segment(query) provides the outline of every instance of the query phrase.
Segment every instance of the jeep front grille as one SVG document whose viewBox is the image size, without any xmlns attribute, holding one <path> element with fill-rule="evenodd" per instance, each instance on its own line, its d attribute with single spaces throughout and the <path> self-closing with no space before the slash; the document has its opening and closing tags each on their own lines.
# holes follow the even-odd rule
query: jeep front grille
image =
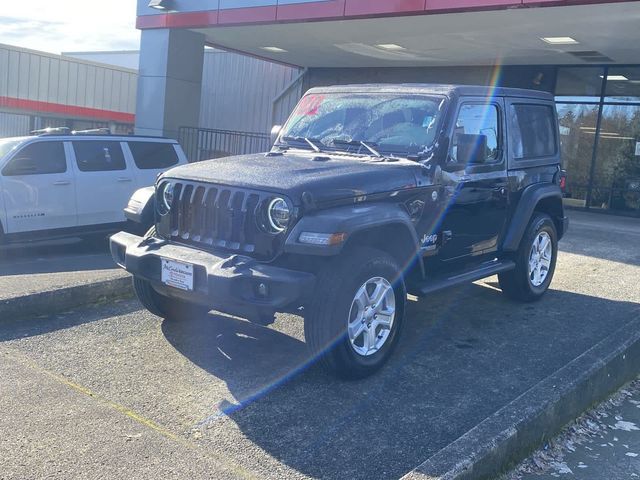
<svg viewBox="0 0 640 480">
<path fill-rule="evenodd" d="M 178 242 L 245 253 L 255 253 L 258 243 L 269 244 L 273 243 L 273 236 L 261 231 L 256 218 L 258 207 L 269 198 L 268 194 L 214 185 L 206 185 L 188 182 L 171 182 L 175 185 L 173 203 L 169 214 L 161 218 L 158 225 L 158 233 L 162 236 Z"/>
</svg>

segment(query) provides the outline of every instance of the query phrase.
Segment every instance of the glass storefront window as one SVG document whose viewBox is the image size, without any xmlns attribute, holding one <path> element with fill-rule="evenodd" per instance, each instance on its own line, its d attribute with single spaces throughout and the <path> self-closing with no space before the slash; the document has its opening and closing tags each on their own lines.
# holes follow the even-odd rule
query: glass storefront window
<svg viewBox="0 0 640 480">
<path fill-rule="evenodd" d="M 595 137 L 598 109 L 598 105 L 566 104 L 557 104 L 558 115 L 559 119 L 563 167 L 568 172 L 565 203 L 570 206 L 579 207 L 586 207 L 586 202 Z"/>
<path fill-rule="evenodd" d="M 605 102 L 640 102 L 640 68 L 636 67 L 628 67 L 624 68 L 610 68 L 608 73 L 605 97 Z"/>
<path fill-rule="evenodd" d="M 600 67 L 565 67 L 558 69 L 556 88 L 556 95 L 559 101 L 586 102 L 599 102 L 601 97 L 602 84 L 604 75 L 604 68 Z"/>
<path fill-rule="evenodd" d="M 603 109 L 601 128 L 597 153 L 596 167 L 594 176 L 590 207 L 595 208 L 609 209 L 615 211 L 640 214 L 640 105 L 605 105 Z"/>
</svg>

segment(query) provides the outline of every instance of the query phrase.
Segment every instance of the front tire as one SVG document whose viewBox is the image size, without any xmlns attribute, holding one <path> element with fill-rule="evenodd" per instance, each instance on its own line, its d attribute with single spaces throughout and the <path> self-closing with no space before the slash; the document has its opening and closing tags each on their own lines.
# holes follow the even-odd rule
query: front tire
<svg viewBox="0 0 640 480">
<path fill-rule="evenodd" d="M 503 293 L 512 299 L 524 302 L 531 302 L 539 300 L 548 290 L 554 275 L 558 250 L 557 232 L 554 222 L 548 215 L 541 213 L 536 213 L 531 220 L 516 254 L 516 269 L 499 274 L 499 283 Z"/>
<path fill-rule="evenodd" d="M 367 377 L 379 370 L 387 362 L 398 342 L 405 312 L 406 290 L 397 262 L 388 254 L 373 248 L 364 247 L 349 250 L 326 266 L 319 274 L 316 292 L 304 324 L 305 338 L 313 355 L 318 357 L 323 367 L 343 378 L 356 379 Z"/>
<path fill-rule="evenodd" d="M 177 299 L 168 297 L 158 293 L 148 281 L 134 277 L 133 280 L 133 285 L 137 298 L 148 311 L 157 316 L 166 319 L 176 319 L 182 320 L 205 317 L 210 310 L 208 307 L 190 303 Z"/>
</svg>

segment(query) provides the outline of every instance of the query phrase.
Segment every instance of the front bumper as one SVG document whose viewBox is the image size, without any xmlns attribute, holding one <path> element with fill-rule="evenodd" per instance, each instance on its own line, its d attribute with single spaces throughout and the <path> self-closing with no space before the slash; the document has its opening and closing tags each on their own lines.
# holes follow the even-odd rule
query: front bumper
<svg viewBox="0 0 640 480">
<path fill-rule="evenodd" d="M 250 318 L 254 315 L 272 314 L 276 312 L 292 311 L 308 302 L 309 296 L 314 290 L 315 276 L 309 273 L 291 270 L 261 263 L 252 258 L 236 255 L 222 256 L 185 246 L 173 244 L 160 239 L 152 238 L 147 239 L 124 232 L 111 236 L 110 247 L 112 256 L 116 263 L 136 277 L 149 281 L 156 291 L 164 295 L 211 307 L 216 310 L 234 315 Z M 173 260 L 193 265 L 194 277 L 194 290 L 189 292 L 164 285 L 161 280 L 161 259 Z"/>
</svg>

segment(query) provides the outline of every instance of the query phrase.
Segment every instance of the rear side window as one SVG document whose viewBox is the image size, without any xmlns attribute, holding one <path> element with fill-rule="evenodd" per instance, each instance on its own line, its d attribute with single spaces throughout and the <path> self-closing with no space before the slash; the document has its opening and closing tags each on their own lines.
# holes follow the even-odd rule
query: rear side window
<svg viewBox="0 0 640 480">
<path fill-rule="evenodd" d="M 177 165 L 179 160 L 173 144 L 165 143 L 137 142 L 128 142 L 129 146 L 133 156 L 136 166 L 140 169 L 165 169 Z"/>
<path fill-rule="evenodd" d="M 126 165 L 123 153 L 119 142 L 111 141 L 83 141 L 81 142 L 73 142 L 73 147 L 75 152 L 76 160 L 79 170 L 85 172 L 126 170 Z"/>
<path fill-rule="evenodd" d="M 520 160 L 551 156 L 555 155 L 557 151 L 557 143 L 554 111 L 550 106 L 535 104 L 515 104 L 511 106 L 511 124 L 514 154 L 515 158 Z"/>
<path fill-rule="evenodd" d="M 64 147 L 62 142 L 38 142 L 28 145 L 18 152 L 15 156 L 3 170 L 3 176 L 35 175 L 63 173 L 67 171 L 67 167 Z"/>
</svg>

